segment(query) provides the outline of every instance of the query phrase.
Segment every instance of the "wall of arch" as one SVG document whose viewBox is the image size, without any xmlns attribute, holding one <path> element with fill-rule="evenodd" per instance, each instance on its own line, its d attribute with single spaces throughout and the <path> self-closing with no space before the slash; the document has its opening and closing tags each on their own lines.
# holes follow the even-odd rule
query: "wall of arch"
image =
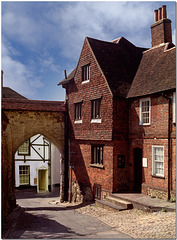
<svg viewBox="0 0 177 240">
<path fill-rule="evenodd" d="M 64 162 L 65 140 L 65 113 L 63 112 L 22 111 L 23 110 L 3 110 L 2 115 L 2 214 L 3 220 L 11 212 L 12 212 L 16 205 L 15 192 L 15 164 L 14 157 L 15 153 L 24 141 L 33 136 L 39 133 L 47 137 L 59 150 L 62 156 L 61 165 L 61 183 L 64 183 Z M 64 198 L 63 187 L 62 185 L 61 190 L 60 198 Z"/>
</svg>

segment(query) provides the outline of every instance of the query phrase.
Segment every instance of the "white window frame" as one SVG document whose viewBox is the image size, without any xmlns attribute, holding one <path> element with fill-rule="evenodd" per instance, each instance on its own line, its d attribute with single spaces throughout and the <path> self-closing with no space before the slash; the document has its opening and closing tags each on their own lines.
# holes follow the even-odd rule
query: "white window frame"
<svg viewBox="0 0 177 240">
<path fill-rule="evenodd" d="M 25 155 L 29 156 L 30 154 L 30 139 L 26 140 L 19 148 L 18 151 L 18 155 Z"/>
<path fill-rule="evenodd" d="M 30 185 L 30 166 L 28 165 L 20 165 L 19 168 L 19 181 L 20 185 Z M 24 169 L 21 169 L 22 168 Z"/>
<path fill-rule="evenodd" d="M 173 92 L 173 123 L 176 123 L 176 92 Z"/>
<path fill-rule="evenodd" d="M 164 177 L 164 146 L 158 145 L 153 145 L 152 148 L 152 175 L 155 176 Z M 162 148 L 163 150 L 163 161 L 161 161 L 155 160 L 155 148 Z M 163 174 L 160 174 L 156 173 L 155 161 L 156 162 L 162 162 L 163 164 Z"/>
<path fill-rule="evenodd" d="M 140 122 L 139 120 L 139 125 L 150 125 L 151 123 L 151 99 L 149 98 L 142 98 L 144 99 L 140 99 L 140 104 L 139 102 L 140 108 L 139 118 Z M 149 122 L 147 123 L 143 123 L 143 119 L 142 114 L 143 114 L 142 109 L 142 103 L 147 101 L 148 101 L 149 101 Z"/>
</svg>

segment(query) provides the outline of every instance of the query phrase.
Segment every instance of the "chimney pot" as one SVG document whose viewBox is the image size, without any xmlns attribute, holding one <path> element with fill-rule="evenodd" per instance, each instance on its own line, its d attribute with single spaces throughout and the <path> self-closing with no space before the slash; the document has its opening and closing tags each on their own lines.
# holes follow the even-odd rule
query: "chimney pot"
<svg viewBox="0 0 177 240">
<path fill-rule="evenodd" d="M 154 13 L 154 21 L 157 22 L 158 20 L 158 10 L 155 10 Z"/>
<path fill-rule="evenodd" d="M 172 37 L 171 24 L 171 20 L 166 18 L 168 17 L 167 16 L 166 5 L 163 5 L 162 7 L 157 10 L 154 11 L 155 22 L 156 20 L 158 21 L 151 25 L 152 44 L 152 47 L 156 46 L 163 43 L 172 43 Z"/>
<path fill-rule="evenodd" d="M 163 5 L 162 8 L 162 19 L 167 18 L 166 7 L 166 5 Z"/>
<path fill-rule="evenodd" d="M 162 8 L 159 8 L 158 13 L 158 20 L 161 20 L 162 18 Z"/>
</svg>

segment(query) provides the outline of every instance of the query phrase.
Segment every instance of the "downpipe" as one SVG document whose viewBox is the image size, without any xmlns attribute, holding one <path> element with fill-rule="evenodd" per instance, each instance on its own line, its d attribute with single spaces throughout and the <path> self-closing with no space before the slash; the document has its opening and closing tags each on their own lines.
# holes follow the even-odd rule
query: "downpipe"
<svg viewBox="0 0 177 240">
<path fill-rule="evenodd" d="M 168 100 L 168 200 L 170 200 L 171 196 L 170 189 L 171 191 L 171 169 L 172 171 L 171 166 L 171 103 L 172 99 L 171 98 L 166 96 L 164 92 L 162 95 L 164 98 Z"/>
</svg>

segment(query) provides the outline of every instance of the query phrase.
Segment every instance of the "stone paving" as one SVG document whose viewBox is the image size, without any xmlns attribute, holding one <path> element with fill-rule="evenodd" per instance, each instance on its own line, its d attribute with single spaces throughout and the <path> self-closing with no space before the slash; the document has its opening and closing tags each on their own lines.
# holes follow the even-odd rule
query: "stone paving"
<svg viewBox="0 0 177 240">
<path fill-rule="evenodd" d="M 107 238 L 116 239 L 121 239 L 130 238 L 129 234 L 123 233 L 118 230 L 113 228 L 105 223 L 91 216 L 79 213 L 76 209 L 80 208 L 83 205 L 81 204 L 59 203 L 59 197 L 47 195 L 39 195 L 35 194 L 32 198 L 31 193 L 20 196 L 22 197 L 17 196 L 17 203 L 24 209 L 18 219 L 16 219 L 16 223 L 9 227 L 11 228 L 3 238 L 6 239 L 72 239 L 103 239 Z"/>
<path fill-rule="evenodd" d="M 141 239 L 145 238 L 150 239 L 176 239 L 176 212 L 162 212 L 162 211 L 150 213 L 151 212 L 143 212 L 145 211 L 135 209 L 117 212 L 113 212 L 106 209 L 102 209 L 93 205 L 90 205 L 76 210 L 83 214 L 86 214 L 100 220 L 105 223 L 116 229 L 129 235 L 133 238 L 137 239 Z"/>
<path fill-rule="evenodd" d="M 120 238 L 123 239 L 127 238 L 132 239 L 176 239 L 176 212 L 165 212 L 161 211 L 157 212 L 145 212 L 135 209 L 123 211 L 115 212 L 100 208 L 95 206 L 95 204 L 90 204 L 86 205 L 73 203 L 60 203 L 58 195 L 34 194 L 32 195 L 28 192 L 22 196 L 17 196 L 17 203 L 25 210 L 21 215 L 14 228 L 6 238 L 7 239 L 11 238 L 16 239 L 34 239 L 38 238 L 57 239 L 61 238 L 76 239 L 103 239 L 107 238 L 116 239 Z"/>
</svg>

